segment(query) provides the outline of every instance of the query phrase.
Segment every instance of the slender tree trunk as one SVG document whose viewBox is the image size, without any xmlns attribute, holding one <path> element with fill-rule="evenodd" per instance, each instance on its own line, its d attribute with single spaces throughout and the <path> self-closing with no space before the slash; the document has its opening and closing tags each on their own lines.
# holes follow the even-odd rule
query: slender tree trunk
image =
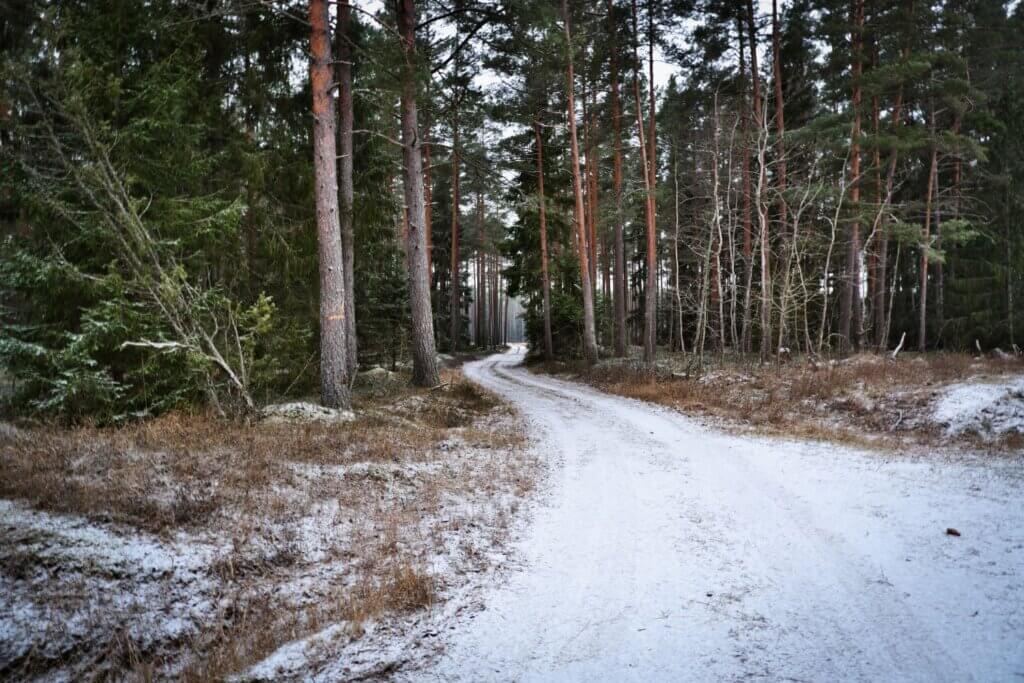
<svg viewBox="0 0 1024 683">
<path fill-rule="evenodd" d="M 711 160 L 712 178 L 713 225 L 712 240 L 712 301 L 716 304 L 718 316 L 718 339 L 717 343 L 719 352 L 725 351 L 725 328 L 723 299 L 721 289 L 721 261 L 720 257 L 722 240 L 721 217 L 719 199 L 720 174 L 719 169 L 720 141 L 720 126 L 718 96 L 717 91 L 713 98 L 713 113 L 712 117 L 714 154 Z"/>
<path fill-rule="evenodd" d="M 771 316 L 770 233 L 763 197 L 766 184 L 766 170 L 765 149 L 767 145 L 767 129 L 761 101 L 760 76 L 758 67 L 757 40 L 753 0 L 747 0 L 747 9 L 746 16 L 750 54 L 754 123 L 757 129 L 756 135 L 758 155 L 758 178 L 755 188 L 754 206 L 758 214 L 759 224 L 761 279 L 761 334 L 760 353 L 762 362 L 767 360 L 771 335 L 770 326 Z"/>
<path fill-rule="evenodd" d="M 784 91 L 781 58 L 780 33 L 777 0 L 772 0 L 772 34 L 776 129 L 777 137 L 777 160 L 776 164 L 777 188 L 779 199 L 779 224 L 784 231 L 788 226 L 788 204 L 785 194 L 787 186 L 787 164 L 785 143 L 784 102 Z M 778 340 L 776 352 L 783 347 L 785 341 L 787 313 L 784 306 L 780 306 Z M 790 278 L 790 270 L 791 258 L 786 254 L 784 264 L 784 272 L 782 277 L 783 287 L 787 288 Z M 791 243 L 795 248 L 797 240 L 793 239 Z M 794 224 L 794 232 L 798 229 Z M 783 291 L 783 298 L 787 292 Z"/>
<path fill-rule="evenodd" d="M 453 143 L 451 155 L 451 174 L 452 196 L 451 221 L 450 270 L 451 275 L 450 296 L 450 344 L 453 351 L 458 350 L 462 327 L 460 298 L 461 292 L 460 258 L 459 253 L 460 227 L 460 136 L 457 103 L 453 113 Z"/>
<path fill-rule="evenodd" d="M 610 98 L 613 132 L 613 189 L 615 201 L 614 242 L 614 283 L 613 287 L 614 323 L 614 349 L 616 357 L 625 357 L 627 352 L 626 308 L 627 290 L 625 264 L 622 207 L 622 182 L 623 172 L 622 163 L 621 112 L 618 73 L 618 46 L 613 4 L 612 0 L 608 0 L 609 32 L 611 37 L 610 58 Z"/>
<path fill-rule="evenodd" d="M 937 170 L 937 146 L 935 140 L 935 117 L 934 104 L 932 104 L 930 115 L 931 147 L 931 156 L 926 194 L 926 203 L 924 223 L 921 247 L 920 264 L 919 321 L 918 350 L 923 353 L 927 347 L 926 327 L 927 319 L 928 253 L 930 245 L 930 239 L 933 195 Z"/>
<path fill-rule="evenodd" d="M 492 320 L 492 346 L 497 346 L 500 342 L 500 324 L 501 320 L 500 297 L 500 286 L 501 282 L 499 257 L 495 254 L 491 256 L 492 278 L 491 296 L 492 308 L 492 312 L 491 316 Z"/>
<path fill-rule="evenodd" d="M 856 217 L 851 223 L 846 262 L 846 275 L 840 313 L 840 335 L 842 346 L 842 352 L 846 352 L 859 346 L 861 334 L 860 295 L 860 222 Z M 853 54 L 852 77 L 853 84 L 852 105 L 854 117 L 851 134 L 850 157 L 850 199 L 854 216 L 859 212 L 860 192 L 860 150 L 862 89 L 861 88 L 862 60 L 861 53 L 863 44 L 864 6 L 863 0 L 853 0 L 852 35 Z"/>
<path fill-rule="evenodd" d="M 595 89 L 591 87 L 591 105 L 586 105 L 587 92 L 584 93 L 584 136 L 586 153 L 584 162 L 586 193 L 586 208 L 588 231 L 589 260 L 592 286 L 596 289 L 597 269 L 597 189 L 596 177 L 597 161 L 594 152 L 593 130 L 595 123 L 596 96 Z"/>
<path fill-rule="evenodd" d="M 504 296 L 502 324 L 502 338 L 501 340 L 503 345 L 508 345 L 508 338 L 509 322 L 508 318 L 509 310 L 509 296 L 507 282 L 504 288 Z"/>
<path fill-rule="evenodd" d="M 676 305 L 679 346 L 681 352 L 686 352 L 683 324 L 683 315 L 679 266 L 680 217 L 679 212 L 679 190 L 678 167 L 678 146 L 675 147 L 673 157 L 674 207 L 674 232 L 673 253 L 675 301 Z"/>
<path fill-rule="evenodd" d="M 550 302 L 550 283 L 548 257 L 546 207 L 544 186 L 543 142 L 541 132 L 541 126 L 539 118 L 534 123 L 534 129 L 537 149 L 536 156 L 538 179 L 538 195 L 540 234 L 543 311 L 544 337 L 544 353 L 546 360 L 553 360 L 553 347 L 551 327 Z"/>
<path fill-rule="evenodd" d="M 396 0 L 398 29 L 402 39 L 406 60 L 401 97 L 401 114 L 404 194 L 408 217 L 407 246 L 409 293 L 412 321 L 413 383 L 418 386 L 436 386 L 439 380 L 427 267 L 421 143 L 417 121 L 417 72 L 415 64 L 415 12 L 413 0 Z"/>
<path fill-rule="evenodd" d="M 575 203 L 575 215 L 583 301 L 584 317 L 583 342 L 585 359 L 590 363 L 596 363 L 598 356 L 595 328 L 593 293 L 590 280 L 590 270 L 588 260 L 585 218 L 580 173 L 580 167 L 575 108 L 575 77 L 573 63 L 573 46 L 570 24 L 570 16 L 567 0 L 562 0 L 562 10 L 567 56 L 567 108 L 571 156 L 571 165 Z"/>
<path fill-rule="evenodd" d="M 430 139 L 431 135 L 431 122 L 429 117 L 425 127 L 424 142 L 422 147 L 424 182 L 424 210 L 428 287 L 431 292 L 433 291 L 433 267 L 432 202 L 432 159 Z"/>
<path fill-rule="evenodd" d="M 327 0 L 310 0 L 309 17 L 311 28 L 310 75 L 313 104 L 314 131 L 313 137 L 316 221 L 317 228 L 320 284 L 321 399 L 324 406 L 347 409 L 350 405 L 349 372 L 346 337 L 348 310 L 345 286 L 345 266 L 342 247 L 338 197 L 336 136 L 335 131 L 336 112 L 331 90 L 333 79 Z"/>
<path fill-rule="evenodd" d="M 739 49 L 739 69 L 741 89 L 740 104 L 741 108 L 742 144 L 743 207 L 742 220 L 743 236 L 742 251 L 744 267 L 744 295 L 740 340 L 743 353 L 749 353 L 751 349 L 751 308 L 753 273 L 752 244 L 751 186 L 750 113 L 747 103 L 747 91 L 743 82 L 746 73 L 744 29 L 742 25 L 742 19 L 737 17 L 737 26 Z"/>
<path fill-rule="evenodd" d="M 875 294 L 874 310 L 876 331 L 875 341 L 876 347 L 880 350 L 887 347 L 889 325 L 887 311 L 892 306 L 887 306 L 887 292 L 888 244 L 889 238 L 887 224 L 886 208 L 891 201 L 895 185 L 895 176 L 898 159 L 898 152 L 895 148 L 890 155 L 885 186 L 885 198 L 877 218 L 880 233 L 877 264 L 878 274 L 878 288 Z M 892 124 L 893 134 L 897 135 L 902 116 L 903 96 L 903 88 L 902 83 L 897 93 L 892 115 Z M 905 48 L 904 55 L 905 60 L 908 52 Z"/>
<path fill-rule="evenodd" d="M 653 0 L 648 0 L 648 54 L 649 101 L 648 170 L 649 177 L 648 188 L 648 225 L 647 238 L 648 288 L 653 291 L 654 298 L 646 302 L 645 320 L 646 326 L 645 356 L 650 355 L 648 362 L 653 362 L 656 352 L 657 332 L 658 274 L 659 264 L 657 255 L 656 190 L 657 172 L 656 126 L 656 98 L 654 76 L 654 15 Z"/>
<path fill-rule="evenodd" d="M 478 245 L 476 252 L 477 276 L 476 306 L 477 310 L 477 342 L 478 346 L 488 347 L 489 343 L 487 336 L 487 290 L 485 254 L 485 210 L 482 190 L 477 190 L 477 211 Z"/>
<path fill-rule="evenodd" d="M 878 297 L 878 289 L 884 284 L 879 282 L 878 276 L 879 250 L 880 242 L 876 233 L 879 225 L 878 217 L 883 207 L 883 185 L 881 173 L 881 154 L 877 144 L 872 151 L 872 167 L 874 171 L 874 193 L 876 209 L 876 221 L 867 241 L 875 240 L 867 254 L 868 259 L 867 270 L 868 284 L 867 293 L 871 308 L 870 315 L 866 316 L 870 321 L 874 320 L 874 307 Z M 877 138 L 880 132 L 880 114 L 879 99 L 876 94 L 872 99 L 872 134 Z M 874 67 L 877 67 L 877 60 L 873 59 Z M 866 346 L 867 331 L 865 331 L 865 344 Z"/>
<path fill-rule="evenodd" d="M 338 7 L 337 65 L 336 72 L 339 88 L 338 100 L 340 124 L 340 162 L 340 225 L 345 277 L 347 362 L 350 375 L 356 372 L 358 365 L 358 354 L 354 294 L 354 200 L 353 167 L 354 158 L 353 135 L 354 124 L 351 31 L 351 6 L 344 4 Z"/>
<path fill-rule="evenodd" d="M 645 191 L 646 241 L 646 265 L 645 304 L 643 346 L 643 359 L 646 364 L 653 364 L 655 360 L 656 324 L 656 288 L 657 268 L 656 245 L 656 226 L 653 183 L 655 172 L 654 146 L 645 139 L 645 127 L 640 90 L 639 77 L 641 66 L 638 49 L 639 36 L 637 26 L 637 1 L 632 1 L 632 19 L 634 31 L 634 73 L 633 84 L 639 140 L 641 151 L 641 168 L 643 175 Z M 655 111 L 649 112 L 652 118 L 651 131 L 655 131 L 653 119 Z M 652 32 L 648 38 L 653 41 Z M 650 87 L 653 89 L 653 79 Z M 653 61 L 651 67 L 653 75 Z"/>
</svg>

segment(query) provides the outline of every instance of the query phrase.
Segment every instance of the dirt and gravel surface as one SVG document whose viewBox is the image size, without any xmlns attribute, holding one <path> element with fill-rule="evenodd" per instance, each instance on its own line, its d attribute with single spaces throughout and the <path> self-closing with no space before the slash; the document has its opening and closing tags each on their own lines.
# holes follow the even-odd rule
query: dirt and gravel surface
<svg viewBox="0 0 1024 683">
<path fill-rule="evenodd" d="M 1019 680 L 1024 676 L 1024 469 L 1020 455 L 986 460 L 944 452 L 884 455 L 825 444 L 723 434 L 676 412 L 549 377 L 534 376 L 518 365 L 523 356 L 515 351 L 466 365 L 467 376 L 511 401 L 530 422 L 536 445 L 554 464 L 548 488 L 517 548 L 522 564 L 484 594 L 482 610 L 456 620 L 443 656 L 429 667 L 397 674 L 399 678 L 422 680 L 823 680 L 978 681 Z"/>
</svg>

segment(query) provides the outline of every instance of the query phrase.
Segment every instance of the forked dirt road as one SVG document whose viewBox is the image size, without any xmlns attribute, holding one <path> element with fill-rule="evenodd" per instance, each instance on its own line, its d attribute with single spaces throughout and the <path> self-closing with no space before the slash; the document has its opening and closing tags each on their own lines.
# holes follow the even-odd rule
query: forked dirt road
<svg viewBox="0 0 1024 683">
<path fill-rule="evenodd" d="M 1024 679 L 1024 495 L 1021 461 L 888 457 L 827 445 L 727 435 L 670 411 L 551 378 L 536 376 L 517 366 L 522 354 L 510 353 L 467 365 L 466 375 L 512 401 L 530 422 L 539 447 L 553 462 L 550 486 L 517 547 L 524 564 L 484 596 L 485 609 L 454 626 L 445 653 L 432 669 L 407 674 L 419 680 L 695 681 L 747 679 L 817 681 L 987 681 Z M 947 526 L 960 530 L 961 537 L 946 535 Z"/>
</svg>

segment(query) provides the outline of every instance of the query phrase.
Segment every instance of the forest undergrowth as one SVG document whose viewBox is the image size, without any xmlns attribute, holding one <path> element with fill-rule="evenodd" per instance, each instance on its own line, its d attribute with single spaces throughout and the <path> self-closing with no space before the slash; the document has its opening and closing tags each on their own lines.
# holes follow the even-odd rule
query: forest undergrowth
<svg viewBox="0 0 1024 683">
<path fill-rule="evenodd" d="M 401 619 L 436 604 L 497 561 L 516 515 L 533 487 L 537 468 L 513 409 L 451 369 L 436 390 L 413 389 L 399 372 L 356 385 L 355 419 L 339 423 L 229 422 L 202 414 L 177 413 L 119 428 L 59 427 L 49 423 L 5 424 L 0 434 L 0 496 L 6 522 L 0 530 L 0 584 L 11 609 L 0 621 L 4 638 L 0 654 L 0 678 L 60 677 L 215 680 L 243 672 L 285 643 L 333 627 L 318 649 L 325 658 L 359 642 L 369 624 L 401 629 Z"/>
<path fill-rule="evenodd" d="M 571 376 L 606 392 L 672 407 L 682 413 L 720 419 L 728 426 L 776 436 L 818 439 L 890 451 L 911 446 L 935 447 L 953 444 L 989 452 L 1008 453 L 1024 449 L 1024 423 L 994 431 L 983 414 L 975 423 L 959 430 L 935 417 L 936 405 L 952 387 L 996 385 L 1024 371 L 1024 360 L 1016 356 L 976 356 L 960 353 L 901 354 L 896 358 L 864 353 L 836 361 L 801 356 L 766 364 L 740 355 L 706 356 L 703 363 L 691 354 L 662 354 L 653 369 L 633 359 L 608 359 L 590 368 L 583 364 L 562 363 L 538 364 L 536 370 Z M 1019 389 L 1008 388 L 1006 398 L 1018 415 L 1024 406 Z"/>
</svg>

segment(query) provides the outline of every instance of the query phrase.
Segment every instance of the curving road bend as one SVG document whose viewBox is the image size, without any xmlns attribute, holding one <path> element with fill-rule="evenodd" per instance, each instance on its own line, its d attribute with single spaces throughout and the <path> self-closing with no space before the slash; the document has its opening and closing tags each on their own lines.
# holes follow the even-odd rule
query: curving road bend
<svg viewBox="0 0 1024 683">
<path fill-rule="evenodd" d="M 516 549 L 524 564 L 484 596 L 485 609 L 453 626 L 445 653 L 432 668 L 411 674 L 419 680 L 696 681 L 718 680 L 853 681 L 971 681 L 1024 680 L 1024 494 L 1021 460 L 989 462 L 901 457 L 890 459 L 830 445 L 727 435 L 673 412 L 548 377 L 534 376 L 518 365 L 523 355 L 510 352 L 465 366 L 468 376 L 514 403 L 530 422 L 537 446 L 553 464 L 549 491 Z M 962 537 L 946 536 L 946 527 L 957 527 Z"/>
</svg>

